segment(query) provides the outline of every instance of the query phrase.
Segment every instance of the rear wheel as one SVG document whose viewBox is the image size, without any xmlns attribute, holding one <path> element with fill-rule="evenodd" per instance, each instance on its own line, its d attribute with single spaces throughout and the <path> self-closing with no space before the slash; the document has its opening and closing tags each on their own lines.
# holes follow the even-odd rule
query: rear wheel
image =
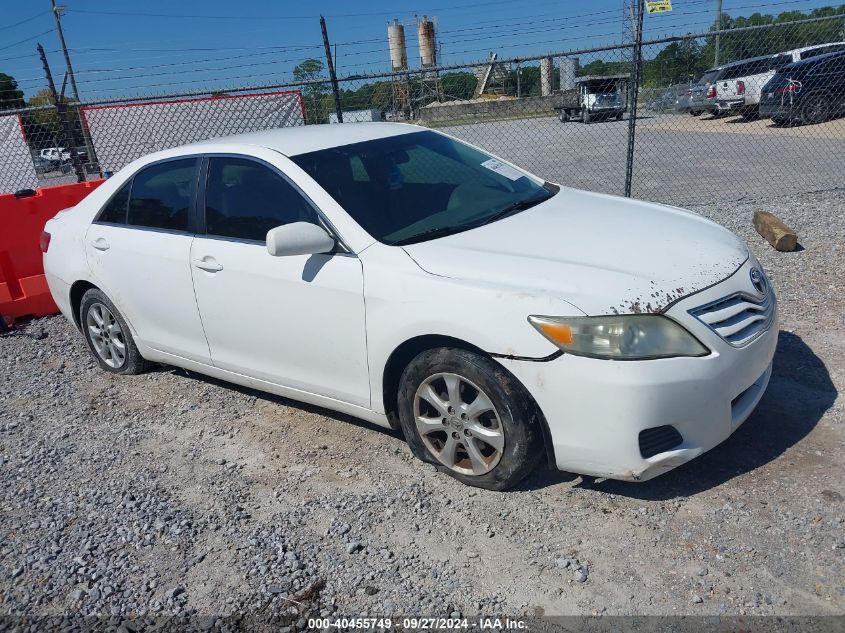
<svg viewBox="0 0 845 633">
<path fill-rule="evenodd" d="M 563 109 L 559 111 L 559 120 L 562 124 L 563 123 L 567 122 L 569 119 L 568 112 Z"/>
<path fill-rule="evenodd" d="M 101 367 L 108 372 L 118 374 L 139 374 L 148 369 L 149 363 L 140 354 L 125 320 L 111 301 L 98 289 L 90 289 L 83 295 L 80 307 L 79 320 L 88 345 Z"/>
<path fill-rule="evenodd" d="M 809 95 L 805 98 L 801 113 L 801 119 L 803 124 L 817 124 L 826 121 L 830 116 L 830 101 L 827 95 L 823 93 L 818 93 Z"/>
<path fill-rule="evenodd" d="M 513 487 L 534 469 L 542 453 L 542 437 L 537 409 L 527 392 L 513 377 L 489 358 L 463 349 L 440 348 L 422 352 L 405 369 L 400 380 L 399 407 L 400 421 L 406 438 L 414 454 L 465 484 L 495 490 L 503 490 Z"/>
</svg>

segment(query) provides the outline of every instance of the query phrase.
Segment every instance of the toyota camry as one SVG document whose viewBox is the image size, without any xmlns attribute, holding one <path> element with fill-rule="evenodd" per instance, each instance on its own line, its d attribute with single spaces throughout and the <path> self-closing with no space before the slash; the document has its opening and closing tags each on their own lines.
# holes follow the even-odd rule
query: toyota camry
<svg viewBox="0 0 845 633">
<path fill-rule="evenodd" d="M 403 432 L 413 454 L 466 484 L 499 490 L 511 488 L 543 461 L 566 472 L 643 481 L 687 462 L 728 438 L 756 407 L 768 383 L 778 333 L 775 295 L 762 268 L 743 241 L 717 224 L 677 208 L 573 189 L 552 183 L 448 135 L 408 124 L 358 123 L 277 129 L 211 140 L 155 153 L 130 163 L 74 207 L 48 221 L 41 241 L 48 284 L 61 311 L 81 332 L 103 371 L 134 375 L 158 362 L 345 413 Z"/>
</svg>

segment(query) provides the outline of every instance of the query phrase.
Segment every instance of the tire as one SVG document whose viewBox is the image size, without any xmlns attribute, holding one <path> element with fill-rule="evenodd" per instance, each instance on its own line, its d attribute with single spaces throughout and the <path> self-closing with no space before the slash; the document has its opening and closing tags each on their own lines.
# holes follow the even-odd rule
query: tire
<svg viewBox="0 0 845 633">
<path fill-rule="evenodd" d="M 801 110 L 801 122 L 804 124 L 816 124 L 821 123 L 829 119 L 831 110 L 829 97 L 824 93 L 816 93 L 805 96 Z"/>
<path fill-rule="evenodd" d="M 590 113 L 588 109 L 584 109 L 582 117 L 583 119 L 583 123 L 588 124 L 590 123 L 591 117 Z"/>
<path fill-rule="evenodd" d="M 543 441 L 540 417 L 536 405 L 522 386 L 511 375 L 489 358 L 467 350 L 452 348 L 439 348 L 425 351 L 412 360 L 401 375 L 398 398 L 400 422 L 406 439 L 415 456 L 467 485 L 500 491 L 512 488 L 534 470 L 543 453 Z"/>
<path fill-rule="evenodd" d="M 565 110 L 560 110 L 558 117 L 560 122 L 563 123 L 567 122 L 569 118 L 568 116 L 568 112 Z"/>
<path fill-rule="evenodd" d="M 616 120 L 618 121 L 622 121 L 624 117 L 624 113 L 621 113 L 621 112 L 616 115 Z"/>
<path fill-rule="evenodd" d="M 142 357 L 135 343 L 128 325 L 122 315 L 104 293 L 98 289 L 90 289 L 83 295 L 79 312 L 79 322 L 89 348 L 102 369 L 112 374 L 131 375 L 143 373 L 151 364 Z"/>
<path fill-rule="evenodd" d="M 696 117 L 701 115 L 702 113 L 702 111 L 698 110 L 692 110 L 688 113 L 692 116 Z"/>
</svg>

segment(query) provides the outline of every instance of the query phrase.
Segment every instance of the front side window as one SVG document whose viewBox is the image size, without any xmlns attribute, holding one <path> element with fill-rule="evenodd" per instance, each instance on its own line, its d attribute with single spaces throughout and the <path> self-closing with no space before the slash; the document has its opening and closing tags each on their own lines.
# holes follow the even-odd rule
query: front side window
<svg viewBox="0 0 845 633">
<path fill-rule="evenodd" d="M 295 222 L 317 223 L 316 213 L 310 204 L 298 190 L 278 173 L 266 166 L 251 160 L 231 157 L 212 157 L 209 162 L 206 198 L 206 232 L 210 235 L 239 239 L 265 241 L 267 232 L 272 228 Z"/>
<path fill-rule="evenodd" d="M 134 177 L 131 191 L 128 214 L 128 224 L 134 226 L 187 232 L 189 212 L 196 188 L 198 160 L 194 158 L 169 161 L 152 165 L 142 170 Z"/>
<path fill-rule="evenodd" d="M 125 183 L 111 199 L 103 209 L 98 219 L 98 222 L 126 225 L 127 219 L 127 215 L 132 179 Z"/>
<path fill-rule="evenodd" d="M 293 161 L 313 178 L 374 238 L 388 244 L 408 244 L 470 229 L 526 209 L 547 199 L 556 193 L 554 185 L 542 185 L 527 174 L 463 143 L 434 132 L 423 131 L 326 149 L 292 157 Z"/>
</svg>

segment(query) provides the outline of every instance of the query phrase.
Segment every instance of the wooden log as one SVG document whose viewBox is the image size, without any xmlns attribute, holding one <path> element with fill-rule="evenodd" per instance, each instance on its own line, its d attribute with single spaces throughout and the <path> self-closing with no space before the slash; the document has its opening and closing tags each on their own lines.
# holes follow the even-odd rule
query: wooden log
<svg viewBox="0 0 845 633">
<path fill-rule="evenodd" d="M 798 237 L 796 233 L 779 219 L 778 217 L 767 211 L 757 210 L 753 216 L 753 224 L 758 233 L 763 237 L 777 250 L 783 252 L 790 252 L 794 250 L 798 241 Z"/>
</svg>

